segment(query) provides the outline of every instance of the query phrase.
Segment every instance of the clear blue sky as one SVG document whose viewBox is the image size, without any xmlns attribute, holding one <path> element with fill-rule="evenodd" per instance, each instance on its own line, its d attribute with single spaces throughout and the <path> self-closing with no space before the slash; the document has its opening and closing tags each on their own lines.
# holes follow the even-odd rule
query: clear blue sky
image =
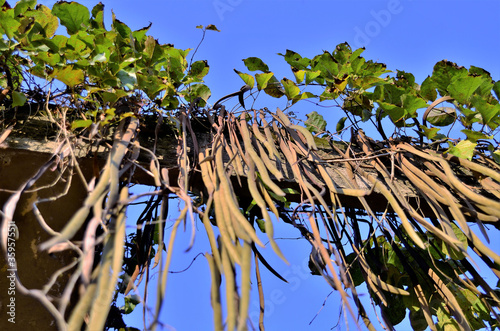
<svg viewBox="0 0 500 331">
<path fill-rule="evenodd" d="M 252 56 L 260 57 L 279 78 L 293 76 L 288 66 L 277 53 L 291 49 L 309 58 L 326 50 L 331 51 L 337 44 L 346 41 L 355 48 L 366 45 L 365 58 L 385 63 L 390 70 L 403 70 L 414 74 L 419 84 L 430 74 L 435 63 L 446 59 L 467 67 L 474 65 L 488 70 L 496 81 L 500 79 L 500 0 L 457 1 L 390 0 L 384 1 L 228 0 L 145 0 L 141 1 L 117 0 L 102 0 L 106 7 L 108 28 L 111 21 L 109 13 L 112 8 L 118 18 L 133 29 L 138 29 L 153 23 L 149 33 L 163 43 L 172 43 L 179 48 L 196 48 L 202 32 L 194 27 L 200 25 L 215 24 L 222 32 L 208 32 L 205 40 L 197 54 L 196 59 L 207 60 L 211 67 L 206 82 L 212 91 L 211 102 L 238 89 L 244 84 L 232 69 L 245 70 L 242 59 Z M 328 299 L 324 308 L 312 325 L 308 325 L 331 290 L 322 279 L 307 274 L 306 259 L 310 248 L 306 242 L 297 240 L 279 240 L 280 244 L 292 266 L 287 266 L 279 260 L 272 260 L 277 270 L 295 281 L 288 285 L 271 276 L 266 276 L 264 285 L 269 305 L 266 325 L 268 330 L 328 330 L 337 324 L 340 298 L 334 292 Z M 199 257 L 187 272 L 170 276 L 168 298 L 163 310 L 162 321 L 178 330 L 212 330 L 212 314 L 209 304 L 209 272 L 205 258 Z M 200 225 L 197 245 L 189 254 L 184 253 L 188 240 L 180 240 L 176 247 L 178 255 L 174 260 L 173 271 L 185 268 L 196 254 L 208 250 Z M 298 237 L 296 233 L 279 229 L 276 237 Z M 333 125 L 342 114 L 335 114 L 335 109 L 326 109 Z M 298 109 L 308 112 L 316 109 L 311 104 L 306 103 Z M 99 1 L 78 1 L 90 7 Z M 56 1 L 38 1 L 50 7 Z M 406 326 L 398 326 L 397 330 L 407 330 Z M 266 256 L 272 256 L 272 252 L 266 252 Z M 283 108 L 287 100 L 282 100 Z"/>
</svg>

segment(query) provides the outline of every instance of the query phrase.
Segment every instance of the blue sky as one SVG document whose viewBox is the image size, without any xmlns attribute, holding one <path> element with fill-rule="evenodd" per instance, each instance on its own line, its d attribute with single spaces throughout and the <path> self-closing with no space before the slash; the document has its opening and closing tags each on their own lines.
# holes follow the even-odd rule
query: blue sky
<svg viewBox="0 0 500 331">
<path fill-rule="evenodd" d="M 196 60 L 207 60 L 211 67 L 206 82 L 212 91 L 211 102 L 240 88 L 244 84 L 232 69 L 246 71 L 242 59 L 252 56 L 261 57 L 280 80 L 283 77 L 294 78 L 288 65 L 277 53 L 284 53 L 288 48 L 310 58 L 347 40 L 353 48 L 365 46 L 364 58 L 386 63 L 389 70 L 403 70 L 414 74 L 419 84 L 430 74 L 435 63 L 445 59 L 467 67 L 474 64 L 490 72 L 495 80 L 500 80 L 500 0 L 457 1 L 390 0 L 384 1 L 228 0 L 134 0 L 102 0 L 108 13 L 107 22 L 109 28 L 111 8 L 119 19 L 135 30 L 153 23 L 149 33 L 163 43 L 172 43 L 179 48 L 196 48 L 202 34 L 197 25 L 215 24 L 222 32 L 209 31 L 196 56 Z M 302 240 L 284 239 L 278 242 L 290 262 L 290 266 L 271 258 L 273 252 L 265 252 L 278 270 L 289 279 L 290 284 L 286 285 L 263 270 L 268 305 L 267 330 L 327 330 L 336 326 L 339 316 L 339 298 L 335 292 L 328 299 L 325 306 L 311 326 L 309 324 L 331 290 L 322 279 L 309 275 L 306 266 L 310 246 Z M 212 330 L 212 313 L 209 307 L 209 271 L 205 258 L 199 257 L 187 272 L 169 275 L 168 298 L 163 309 L 162 321 L 177 330 Z M 195 255 L 208 249 L 200 225 L 196 247 L 189 253 L 184 253 L 189 238 L 181 238 L 176 246 L 179 255 L 174 260 L 172 270 L 184 269 Z M 336 108 L 319 109 L 308 103 L 296 105 L 297 111 L 304 114 L 314 110 L 323 113 L 332 126 L 342 115 Z M 297 238 L 298 234 L 278 226 L 276 237 Z M 90 8 L 99 1 L 78 1 Z M 38 1 L 50 7 L 56 1 Z M 339 330 L 346 330 L 342 316 Z M 284 107 L 286 103 L 285 99 L 276 102 Z M 398 330 L 410 329 L 403 325 Z M 140 321 L 133 326 L 142 326 Z"/>
</svg>

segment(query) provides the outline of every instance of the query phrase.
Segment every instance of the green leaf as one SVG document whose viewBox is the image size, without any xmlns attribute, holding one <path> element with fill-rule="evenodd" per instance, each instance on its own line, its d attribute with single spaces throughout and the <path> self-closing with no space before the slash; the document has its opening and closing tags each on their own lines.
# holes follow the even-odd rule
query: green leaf
<svg viewBox="0 0 500 331">
<path fill-rule="evenodd" d="M 55 67 L 57 64 L 61 62 L 61 57 L 56 52 L 55 54 L 50 52 L 40 52 L 34 57 L 53 67 Z"/>
<path fill-rule="evenodd" d="M 89 119 L 87 120 L 76 120 L 72 122 L 71 127 L 72 130 L 79 128 L 86 128 L 90 126 L 93 122 L 93 121 Z"/>
<path fill-rule="evenodd" d="M 397 126 L 401 127 L 404 123 L 402 120 L 405 118 L 406 112 L 404 108 L 397 106 L 393 104 L 383 102 L 379 102 L 380 107 L 389 115 L 391 119 Z"/>
<path fill-rule="evenodd" d="M 131 36 L 132 30 L 125 24 L 116 18 L 115 14 L 113 12 L 112 17 L 112 26 L 115 31 L 125 40 L 129 40 L 130 36 Z"/>
<path fill-rule="evenodd" d="M 319 71 L 306 71 L 306 82 L 305 80 L 306 85 L 310 84 L 313 81 L 321 74 L 321 71 L 317 70 Z"/>
<path fill-rule="evenodd" d="M 452 259 L 455 260 L 460 260 L 465 258 L 465 257 L 462 251 L 458 251 L 447 244 L 443 241 L 441 243 L 441 251 Z M 452 223 L 451 224 L 452 228 L 455 235 L 460 241 L 462 244 L 465 250 L 466 250 L 468 246 L 467 239 L 465 235 L 462 231 L 456 224 Z"/>
<path fill-rule="evenodd" d="M 357 88 L 364 90 L 380 85 L 383 85 L 388 83 L 389 81 L 385 79 L 377 77 L 360 77 L 358 78 L 353 80 L 352 83 L 352 87 Z"/>
<path fill-rule="evenodd" d="M 483 319 L 490 320 L 490 312 L 484 305 L 481 301 L 471 290 L 467 289 L 461 289 L 457 287 L 452 287 L 453 292 L 456 293 L 456 298 L 465 315 L 466 318 L 473 330 L 477 330 L 485 328 L 485 323 L 484 325 Z"/>
<path fill-rule="evenodd" d="M 0 37 L 0 52 L 4 52 L 10 49 L 10 48 Z"/>
<path fill-rule="evenodd" d="M 117 74 L 117 76 L 121 83 L 121 86 L 130 90 L 133 90 L 137 82 L 137 80 L 136 73 L 132 70 L 120 70 Z"/>
<path fill-rule="evenodd" d="M 300 93 L 300 90 L 294 82 L 286 78 L 282 78 L 281 82 L 285 90 L 285 95 L 287 96 L 288 100 L 291 100 L 292 99 Z"/>
<path fill-rule="evenodd" d="M 303 93 L 298 95 L 293 99 L 293 103 L 295 103 L 301 100 L 303 100 L 311 98 L 317 98 L 317 96 L 310 92 L 305 92 Z"/>
<path fill-rule="evenodd" d="M 493 87 L 494 83 L 489 72 L 479 67 L 471 66 L 469 69 L 469 74 L 475 77 L 479 76 L 483 78 L 484 78 L 484 82 L 479 86 L 475 93 L 480 95 L 481 96 L 486 98 L 490 98 L 491 96 L 491 91 Z"/>
<path fill-rule="evenodd" d="M 271 72 L 267 72 L 269 73 L 261 73 L 255 74 L 255 78 L 257 82 L 257 87 L 259 91 L 266 88 L 270 79 L 275 75 Z"/>
<path fill-rule="evenodd" d="M 118 100 L 130 94 L 123 90 L 119 89 L 117 90 L 113 90 L 103 91 L 99 93 L 99 94 L 105 103 L 113 104 Z"/>
<path fill-rule="evenodd" d="M 123 314 L 128 314 L 132 313 L 135 308 L 141 301 L 140 297 L 136 295 L 129 295 L 125 297 L 124 296 L 125 305 L 122 307 L 119 308 L 125 313 Z"/>
<path fill-rule="evenodd" d="M 401 96 L 402 105 L 405 109 L 406 112 L 413 118 L 415 114 L 417 109 L 425 108 L 429 107 L 428 106 L 425 100 L 419 97 L 410 94 L 406 94 Z"/>
<path fill-rule="evenodd" d="M 490 124 L 494 125 L 494 123 L 491 123 L 496 117 L 497 121 L 500 114 L 500 104 L 494 104 L 488 103 L 485 99 L 478 96 L 472 97 L 472 103 L 473 105 L 481 115 L 484 124 L 492 126 Z"/>
<path fill-rule="evenodd" d="M 238 70 L 234 69 L 234 70 L 240 77 L 245 83 L 247 85 L 251 88 L 253 88 L 255 84 L 255 82 L 254 77 L 246 73 L 239 72 Z"/>
<path fill-rule="evenodd" d="M 137 76 L 138 88 L 142 89 L 148 96 L 151 100 L 155 98 L 160 92 L 165 90 L 166 86 L 161 79 L 154 75 L 144 75 L 138 72 Z"/>
<path fill-rule="evenodd" d="M 324 52 L 323 54 L 314 58 L 311 62 L 316 62 L 312 69 L 316 71 L 320 71 L 323 78 L 327 79 L 332 80 L 338 76 L 339 70 L 339 66 L 335 59 L 334 59 L 330 53 Z"/>
<path fill-rule="evenodd" d="M 138 30 L 132 32 L 132 35 L 135 40 L 135 42 L 139 44 L 139 45 L 143 45 L 145 40 L 147 31 L 149 30 L 152 25 L 151 21 L 150 24 Z"/>
<path fill-rule="evenodd" d="M 14 10 L 14 16 L 16 17 L 20 15 L 24 15 L 25 12 L 29 9 L 34 9 L 34 8 L 36 5 L 37 1 L 35 0 L 21 0 L 16 3 Z"/>
<path fill-rule="evenodd" d="M 308 119 L 305 122 L 306 128 L 311 132 L 317 132 L 315 133 L 323 132 L 325 131 L 327 123 L 324 119 L 322 115 L 319 114 L 315 111 L 312 112 L 306 115 Z"/>
<path fill-rule="evenodd" d="M 105 53 L 98 53 L 100 54 L 96 54 L 92 59 L 92 65 L 94 65 L 96 63 L 101 63 L 106 62 L 108 61 L 107 57 Z"/>
<path fill-rule="evenodd" d="M 349 60 L 351 63 L 357 59 L 358 58 L 360 58 L 360 55 L 365 51 L 365 47 L 361 47 L 363 48 L 359 48 L 353 52 L 352 53 L 349 59 Z"/>
<path fill-rule="evenodd" d="M 64 67 L 62 69 L 56 68 L 55 67 L 54 71 L 51 76 L 52 76 L 59 80 L 65 84 L 70 87 L 74 87 L 75 85 L 83 83 L 84 79 L 84 74 L 82 70 L 80 69 L 74 69 L 72 65 Z"/>
<path fill-rule="evenodd" d="M 388 301 L 388 307 L 381 306 L 382 310 L 384 313 L 385 317 L 389 320 L 392 325 L 396 325 L 402 322 L 406 316 L 406 308 L 402 296 L 391 294 L 385 294 Z"/>
<path fill-rule="evenodd" d="M 452 81 L 461 77 L 467 77 L 468 73 L 467 69 L 449 61 L 444 60 L 439 62 L 435 65 L 433 70 L 432 79 L 435 83 L 438 90 L 442 97 L 448 95 L 448 87 Z"/>
<path fill-rule="evenodd" d="M 90 19 L 90 13 L 87 7 L 81 4 L 73 2 L 60 1 L 53 5 L 52 13 L 57 16 L 60 20 L 62 25 L 66 27 L 68 34 L 72 35 L 77 33 L 78 31 L 83 30 L 89 25 Z"/>
<path fill-rule="evenodd" d="M 446 151 L 450 154 L 454 155 L 458 157 L 463 158 L 470 160 L 471 160 L 474 153 L 475 148 L 477 144 L 472 142 L 468 140 L 463 140 L 454 146 L 452 146 Z"/>
<path fill-rule="evenodd" d="M 91 12 L 92 18 L 92 24 L 94 28 L 99 28 L 103 29 L 105 28 L 104 23 L 104 4 L 100 3 L 98 3 L 98 4 L 94 6 Z"/>
<path fill-rule="evenodd" d="M 282 188 L 282 191 L 288 194 L 300 194 L 300 192 L 296 190 L 295 190 L 292 188 Z"/>
<path fill-rule="evenodd" d="M 500 149 L 498 149 L 496 150 L 492 153 L 493 160 L 494 159 L 497 164 L 500 164 Z M 496 286 L 499 287 L 500 287 L 500 286 Z M 500 280 L 499 281 L 500 283 Z"/>
<path fill-rule="evenodd" d="M 493 139 L 493 136 L 489 136 L 481 132 L 472 130 L 465 129 L 460 131 L 463 133 L 467 136 L 467 139 L 474 143 L 475 143 L 480 139 Z"/>
<path fill-rule="evenodd" d="M 171 95 L 165 95 L 161 102 L 161 106 L 167 109 L 168 110 L 177 109 L 178 105 L 179 106 L 179 99 Z"/>
<path fill-rule="evenodd" d="M 211 95 L 211 91 L 210 90 L 206 85 L 202 84 L 195 84 L 190 86 L 190 91 L 187 95 L 186 98 L 188 102 L 193 102 L 197 98 L 201 98 L 202 101 L 198 104 L 203 107 L 206 103 L 206 102 Z"/>
<path fill-rule="evenodd" d="M 421 309 L 417 311 L 413 310 L 410 310 L 409 316 L 410 324 L 413 330 L 416 331 L 423 331 L 427 329 L 428 328 L 428 324 L 425 318 L 423 311 Z"/>
<path fill-rule="evenodd" d="M 157 43 L 158 43 L 152 36 L 148 36 L 145 42 L 144 46 L 145 46 L 143 51 L 145 55 L 146 55 L 148 60 L 151 60 L 153 57 Z"/>
<path fill-rule="evenodd" d="M 17 91 L 13 91 L 12 94 L 13 103 L 12 105 L 13 107 L 20 106 L 24 105 L 27 99 L 27 97 L 22 93 Z"/>
<path fill-rule="evenodd" d="M 320 97 L 320 101 L 329 100 L 334 100 L 338 98 L 339 96 L 339 90 L 334 87 L 326 87 L 322 94 L 318 97 Z"/>
<path fill-rule="evenodd" d="M 436 87 L 434 82 L 430 76 L 429 76 L 421 83 L 419 94 L 424 98 L 430 101 L 432 101 L 436 100 L 437 96 L 437 94 Z"/>
<path fill-rule="evenodd" d="M 273 75 L 269 81 L 266 88 L 264 88 L 265 93 L 273 97 L 278 98 L 282 97 L 285 93 L 285 91 L 282 85 L 277 79 L 274 75 Z"/>
<path fill-rule="evenodd" d="M 207 62 L 208 61 L 197 61 L 192 64 L 192 65 L 188 74 L 190 76 L 194 77 L 199 80 L 200 80 L 208 74 L 209 70 L 209 66 Z"/>
<path fill-rule="evenodd" d="M 427 121 L 436 126 L 438 126 L 442 127 L 447 126 L 455 122 L 456 118 L 457 118 L 455 109 L 451 107 L 435 107 L 429 112 L 427 117 Z"/>
<path fill-rule="evenodd" d="M 458 324 L 455 319 L 451 318 L 449 312 L 448 314 L 448 309 L 443 308 L 445 307 L 440 306 L 437 310 L 436 314 L 438 321 L 436 327 L 437 325 L 438 330 L 443 331 L 453 331 L 460 330 L 460 328 Z"/>
<path fill-rule="evenodd" d="M 86 51 L 84 50 L 88 47 L 87 46 L 76 34 L 73 34 L 67 41 L 67 45 L 66 43 L 67 48 L 65 54 L 64 54 L 67 59 L 71 61 L 80 59 L 84 56 L 84 52 L 87 56 L 92 51 L 89 47 Z"/>
<path fill-rule="evenodd" d="M 411 314 L 411 311 L 419 311 L 421 308 L 420 304 L 416 295 L 414 291 L 409 291 L 411 295 L 403 296 L 403 300 L 405 307 L 409 309 Z M 427 328 L 427 323 L 425 325 Z"/>
<path fill-rule="evenodd" d="M 21 24 L 15 19 L 13 18 L 14 10 L 14 9 L 8 9 L 10 10 L 0 11 L 0 35 L 7 35 L 8 38 L 11 39 L 14 37 L 14 33 L 17 31 Z"/>
<path fill-rule="evenodd" d="M 469 100 L 473 93 L 477 90 L 479 86 L 483 84 L 487 80 L 483 77 L 479 76 L 469 76 L 471 75 L 465 77 L 461 77 L 454 79 L 448 87 L 449 96 L 450 96 L 459 102 L 463 104 L 468 104 Z"/>
<path fill-rule="evenodd" d="M 345 42 L 337 45 L 332 55 L 337 62 L 343 65 L 347 63 L 352 55 L 352 50 L 350 46 L 347 42 Z"/>
<path fill-rule="evenodd" d="M 421 124 L 420 129 L 423 130 L 423 133 L 427 138 L 432 140 L 432 139 L 436 138 L 437 134 L 440 130 L 439 128 L 428 128 L 422 125 Z"/>
<path fill-rule="evenodd" d="M 346 266 L 350 266 L 349 271 L 351 275 L 353 282 L 354 286 L 358 286 L 360 285 L 365 281 L 360 267 L 358 262 L 356 261 L 355 261 L 357 256 L 356 253 L 351 253 L 346 256 Z"/>
<path fill-rule="evenodd" d="M 47 7 L 42 4 L 38 5 L 36 10 L 26 12 L 25 15 L 28 17 L 33 17 L 35 20 L 35 26 L 30 33 L 31 34 L 38 32 L 44 36 L 48 38 L 53 37 L 56 31 L 59 26 L 59 21 L 57 17 L 53 15 L 51 10 Z M 55 36 L 54 38 L 58 37 L 61 38 L 64 36 Z M 66 36 L 63 37 L 67 38 Z"/>
<path fill-rule="evenodd" d="M 65 36 L 61 35 L 57 35 L 50 39 L 54 46 L 59 50 L 62 48 L 66 47 L 67 43 L 69 38 Z M 56 20 L 57 22 L 57 18 L 54 17 Z"/>
<path fill-rule="evenodd" d="M 285 60 L 290 66 L 299 70 L 306 69 L 309 65 L 311 61 L 307 58 L 302 58 L 299 54 L 295 52 L 290 50 L 286 50 L 286 54 L 284 54 L 278 53 L 278 55 L 284 56 Z"/>
<path fill-rule="evenodd" d="M 359 56 L 355 58 L 351 55 L 350 72 L 351 75 L 356 76 L 366 76 L 364 71 L 363 68 L 366 61 L 363 57 Z"/>
<path fill-rule="evenodd" d="M 266 73 L 270 72 L 268 67 L 260 58 L 254 57 L 250 57 L 248 58 L 243 60 L 244 63 L 248 70 L 252 71 L 256 71 L 258 70 L 263 72 Z"/>
<path fill-rule="evenodd" d="M 265 224 L 265 220 L 261 219 L 257 219 L 257 224 L 259 228 L 262 233 L 266 233 Z"/>
<path fill-rule="evenodd" d="M 499 98 L 500 100 L 500 81 L 498 81 L 493 84 L 493 90 L 498 100 Z"/>
<path fill-rule="evenodd" d="M 336 133 L 340 133 L 344 128 L 345 126 L 345 122 L 347 119 L 347 117 L 343 117 L 337 122 L 336 129 Z"/>
</svg>

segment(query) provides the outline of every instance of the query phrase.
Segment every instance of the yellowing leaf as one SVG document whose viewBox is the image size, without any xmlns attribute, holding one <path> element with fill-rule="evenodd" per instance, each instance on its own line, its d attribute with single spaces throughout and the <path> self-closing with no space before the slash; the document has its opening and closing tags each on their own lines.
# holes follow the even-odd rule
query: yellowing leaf
<svg viewBox="0 0 500 331">
<path fill-rule="evenodd" d="M 306 72 L 303 70 L 294 70 L 293 72 L 297 83 L 301 83 L 304 79 L 305 75 Z"/>
<path fill-rule="evenodd" d="M 454 155 L 458 157 L 463 158 L 470 160 L 471 160 L 474 153 L 474 150 L 477 144 L 478 143 L 474 143 L 469 140 L 463 140 L 454 146 L 451 147 L 446 151 L 450 154 Z"/>
<path fill-rule="evenodd" d="M 247 85 L 251 88 L 253 88 L 255 84 L 255 80 L 254 77 L 248 74 L 237 71 L 239 70 L 234 69 L 234 70 L 246 84 Z"/>
<path fill-rule="evenodd" d="M 82 70 L 80 69 L 73 69 L 73 66 L 67 66 L 61 69 L 57 68 L 53 72 L 52 76 L 59 80 L 70 87 L 74 87 L 74 86 L 83 82 L 84 80 L 84 74 Z"/>
<path fill-rule="evenodd" d="M 72 122 L 71 126 L 72 130 L 76 129 L 77 128 L 85 128 L 89 127 L 92 123 L 92 120 L 76 120 Z"/>
<path fill-rule="evenodd" d="M 255 76 L 257 83 L 257 87 L 259 91 L 266 88 L 270 79 L 273 77 L 273 73 L 271 72 L 267 73 L 259 73 L 255 75 Z"/>
<path fill-rule="evenodd" d="M 290 101 L 292 99 L 300 93 L 300 89 L 298 88 L 294 82 L 286 78 L 283 78 L 281 81 L 285 90 L 285 94 Z"/>
</svg>

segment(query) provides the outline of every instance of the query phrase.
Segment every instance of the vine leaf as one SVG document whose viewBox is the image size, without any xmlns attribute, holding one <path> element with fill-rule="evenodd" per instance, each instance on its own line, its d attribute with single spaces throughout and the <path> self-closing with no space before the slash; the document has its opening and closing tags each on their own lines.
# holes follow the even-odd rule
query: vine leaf
<svg viewBox="0 0 500 331">
<path fill-rule="evenodd" d="M 474 153 L 474 150 L 477 144 L 469 140 L 463 140 L 454 146 L 452 146 L 446 151 L 450 154 L 454 155 L 458 157 L 463 158 L 470 160 L 471 160 Z"/>
<path fill-rule="evenodd" d="M 438 126 L 442 127 L 447 126 L 453 123 L 456 119 L 456 113 L 454 108 L 450 107 L 434 107 L 429 113 L 427 117 L 427 121 L 436 126 Z"/>
<path fill-rule="evenodd" d="M 74 87 L 74 86 L 83 82 L 84 80 L 84 75 L 83 70 L 79 69 L 75 69 L 72 65 L 65 67 L 61 68 L 63 69 L 58 68 L 54 69 L 53 76 L 65 84 L 70 87 Z"/>
<path fill-rule="evenodd" d="M 259 73 L 255 75 L 255 78 L 257 82 L 257 87 L 259 91 L 266 88 L 268 85 L 269 80 L 275 75 L 271 72 L 267 72 L 269 73 Z"/>
<path fill-rule="evenodd" d="M 489 136 L 481 132 L 465 129 L 460 131 L 465 134 L 467 137 L 467 139 L 474 143 L 475 143 L 480 139 L 493 139 L 493 136 Z"/>
<path fill-rule="evenodd" d="M 261 71 L 265 73 L 270 73 L 268 65 L 263 62 L 260 58 L 256 57 L 250 57 L 243 60 L 243 61 L 248 70 L 253 71 Z"/>
<path fill-rule="evenodd" d="M 315 111 L 312 112 L 306 115 L 308 119 L 305 121 L 306 127 L 310 132 L 317 132 L 315 133 L 323 132 L 325 131 L 327 123 L 324 119 L 322 115 L 319 114 Z"/>
<path fill-rule="evenodd" d="M 450 96 L 459 102 L 463 104 L 468 104 L 472 95 L 478 88 L 480 86 L 486 81 L 486 77 L 476 76 L 469 76 L 471 75 L 465 77 L 461 77 L 453 81 L 448 87 L 448 91 Z"/>
<path fill-rule="evenodd" d="M 13 103 L 12 105 L 13 107 L 20 106 L 24 105 L 27 99 L 25 95 L 23 93 L 15 91 L 12 92 Z"/>
<path fill-rule="evenodd" d="M 220 32 L 220 31 L 214 24 L 210 24 L 206 26 L 206 30 L 208 30 Z"/>
<path fill-rule="evenodd" d="M 282 78 L 281 82 L 285 90 L 285 95 L 287 96 L 288 100 L 290 100 L 296 97 L 300 92 L 300 90 L 296 84 L 292 81 L 286 78 Z"/>
<path fill-rule="evenodd" d="M 253 88 L 255 84 L 255 80 L 254 77 L 246 73 L 243 73 L 235 69 L 234 70 L 240 77 L 245 83 L 247 85 L 251 88 Z"/>
<path fill-rule="evenodd" d="M 15 12 L 14 11 L 13 9 L 10 9 L 6 11 L 0 11 L 0 34 L 5 34 L 9 38 L 13 38 L 14 34 L 17 30 L 19 28 L 20 24 L 19 22 L 11 17 L 11 13 Z"/>
<path fill-rule="evenodd" d="M 60 20 L 62 25 L 66 27 L 68 34 L 72 35 L 85 28 L 89 23 L 90 17 L 90 13 L 87 7 L 81 4 L 73 2 L 60 1 L 53 5 L 52 13 L 57 16 Z"/>
</svg>

